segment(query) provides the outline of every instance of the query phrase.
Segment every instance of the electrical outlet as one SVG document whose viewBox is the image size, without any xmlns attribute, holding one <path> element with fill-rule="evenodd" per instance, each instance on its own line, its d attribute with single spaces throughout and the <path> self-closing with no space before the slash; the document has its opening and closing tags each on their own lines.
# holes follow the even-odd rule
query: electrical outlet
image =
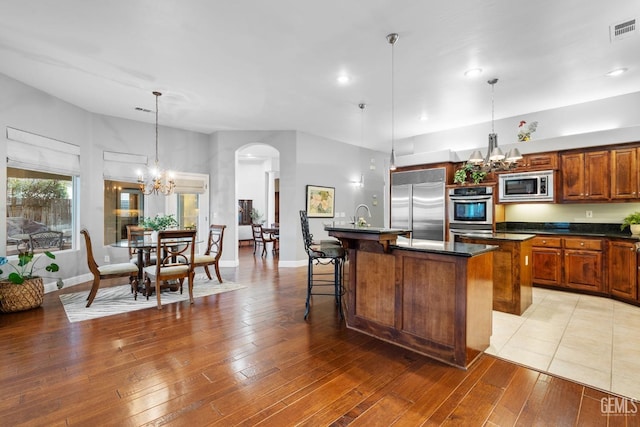
<svg viewBox="0 0 640 427">
<path fill-rule="evenodd" d="M 593 212 L 589 210 L 587 211 L 586 212 L 586 218 L 592 218 L 593 216 Z"/>
<path fill-rule="evenodd" d="M 110 257 L 109 255 L 105 255 L 104 260 L 104 261 L 108 263 L 109 261 L 110 263 Z"/>
</svg>

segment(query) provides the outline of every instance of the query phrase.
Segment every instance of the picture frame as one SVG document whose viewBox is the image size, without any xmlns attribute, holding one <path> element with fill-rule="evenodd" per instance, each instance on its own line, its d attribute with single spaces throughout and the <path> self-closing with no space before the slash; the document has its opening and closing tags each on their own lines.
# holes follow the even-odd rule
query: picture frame
<svg viewBox="0 0 640 427">
<path fill-rule="evenodd" d="M 335 215 L 335 188 L 333 187 L 318 186 L 312 185 L 306 185 L 306 210 L 308 218 L 333 218 Z"/>
</svg>

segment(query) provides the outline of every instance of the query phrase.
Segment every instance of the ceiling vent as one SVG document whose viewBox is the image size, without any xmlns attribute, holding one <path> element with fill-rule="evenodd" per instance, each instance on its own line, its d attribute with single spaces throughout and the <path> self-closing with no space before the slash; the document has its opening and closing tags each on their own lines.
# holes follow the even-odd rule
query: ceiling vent
<svg viewBox="0 0 640 427">
<path fill-rule="evenodd" d="M 636 19 L 629 19 L 622 22 L 617 23 L 610 25 L 610 36 L 611 42 L 619 40 L 636 34 L 637 30 Z"/>
</svg>

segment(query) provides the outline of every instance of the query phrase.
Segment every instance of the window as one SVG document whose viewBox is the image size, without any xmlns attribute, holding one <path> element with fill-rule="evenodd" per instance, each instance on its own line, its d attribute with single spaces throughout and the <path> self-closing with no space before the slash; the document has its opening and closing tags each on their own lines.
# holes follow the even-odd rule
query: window
<svg viewBox="0 0 640 427">
<path fill-rule="evenodd" d="M 178 194 L 178 227 L 182 229 L 195 229 L 198 227 L 199 211 L 199 199 L 198 194 Z"/>
<path fill-rule="evenodd" d="M 32 248 L 35 252 L 48 251 L 54 251 L 71 248 L 73 244 L 74 202 L 76 179 L 70 175 L 63 175 L 18 168 L 7 167 L 7 189 L 6 193 L 7 215 L 7 242 L 6 251 L 7 255 L 15 255 L 21 249 Z M 52 231 L 56 233 L 42 234 L 34 234 L 43 231 Z"/>
</svg>

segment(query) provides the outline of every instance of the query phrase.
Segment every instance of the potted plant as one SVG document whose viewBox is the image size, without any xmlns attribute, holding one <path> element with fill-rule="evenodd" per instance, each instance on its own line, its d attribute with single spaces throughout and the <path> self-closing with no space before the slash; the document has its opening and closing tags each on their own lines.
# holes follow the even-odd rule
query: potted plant
<svg viewBox="0 0 640 427">
<path fill-rule="evenodd" d="M 623 220 L 621 226 L 621 230 L 623 230 L 630 226 L 632 235 L 640 235 L 640 212 L 635 212 L 626 216 Z"/>
<path fill-rule="evenodd" d="M 461 184 L 465 184 L 469 178 L 471 179 L 474 184 L 478 184 L 484 180 L 487 174 L 488 173 L 479 169 L 471 163 L 466 163 L 454 173 L 454 183 Z"/>
<path fill-rule="evenodd" d="M 261 224 L 265 221 L 262 220 L 262 215 L 257 209 L 253 208 L 252 207 L 250 214 L 251 219 L 254 224 Z"/>
<path fill-rule="evenodd" d="M 140 225 L 145 228 L 155 231 L 165 230 L 172 227 L 176 227 L 178 224 L 178 222 L 173 214 L 165 215 L 157 214 L 154 218 L 148 217 L 143 219 Z"/>
<path fill-rule="evenodd" d="M 37 274 L 43 269 L 51 273 L 59 272 L 59 266 L 54 262 L 50 262 L 47 265 L 36 267 L 40 259 L 45 256 L 51 259 L 55 259 L 55 255 L 47 251 L 41 254 L 35 255 L 31 249 L 20 253 L 19 252 L 17 264 L 10 263 L 6 257 L 0 257 L 0 266 L 7 265 L 14 270 L 8 274 L 6 278 L 0 278 L 0 312 L 8 313 L 26 310 L 38 307 L 42 304 L 44 293 L 43 277 Z M 63 287 L 62 279 L 58 279 L 57 284 L 59 289 Z M 0 276 L 5 273 L 0 268 Z"/>
</svg>

